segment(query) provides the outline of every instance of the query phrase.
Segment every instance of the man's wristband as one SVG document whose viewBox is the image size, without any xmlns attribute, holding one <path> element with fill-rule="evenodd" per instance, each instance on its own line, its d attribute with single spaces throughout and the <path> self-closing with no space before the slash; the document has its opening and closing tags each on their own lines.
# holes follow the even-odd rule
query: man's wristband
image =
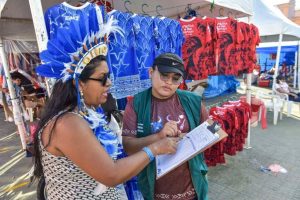
<svg viewBox="0 0 300 200">
<path fill-rule="evenodd" d="M 152 152 L 150 148 L 148 147 L 144 147 L 142 150 L 146 153 L 149 158 L 150 162 L 154 160 L 155 157 Z"/>
</svg>

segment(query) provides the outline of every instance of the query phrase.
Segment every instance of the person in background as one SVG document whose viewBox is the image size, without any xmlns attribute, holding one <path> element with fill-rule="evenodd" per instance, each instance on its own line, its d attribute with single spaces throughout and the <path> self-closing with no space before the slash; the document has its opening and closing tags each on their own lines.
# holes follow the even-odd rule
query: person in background
<svg viewBox="0 0 300 200">
<path fill-rule="evenodd" d="M 175 54 L 165 53 L 156 58 L 152 67 L 149 72 L 152 82 L 152 87 L 140 93 L 136 94 L 133 98 L 129 100 L 124 113 L 123 124 L 123 143 L 125 151 L 130 155 L 140 151 L 144 146 L 169 138 L 181 136 L 190 131 L 207 119 L 207 113 L 200 96 L 188 91 L 178 90 L 178 87 L 185 77 L 184 65 L 182 59 Z M 202 153 L 183 164 L 156 181 L 155 161 L 151 162 L 138 176 L 138 186 L 142 193 L 145 200 L 176 199 L 192 200 L 196 199 L 201 200 L 207 200 L 208 184 L 206 177 L 207 169 Z"/>
<path fill-rule="evenodd" d="M 300 93 L 298 93 L 294 92 L 292 88 L 285 82 L 283 77 L 279 76 L 277 76 L 276 79 L 275 90 L 280 93 L 287 94 L 289 96 L 289 100 L 297 102 L 300 102 Z"/>
</svg>

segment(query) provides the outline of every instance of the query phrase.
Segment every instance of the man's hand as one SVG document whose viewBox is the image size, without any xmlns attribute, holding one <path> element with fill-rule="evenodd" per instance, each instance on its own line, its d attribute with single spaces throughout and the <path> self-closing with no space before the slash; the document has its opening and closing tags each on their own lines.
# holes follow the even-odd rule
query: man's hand
<svg viewBox="0 0 300 200">
<path fill-rule="evenodd" d="M 171 137 L 175 137 L 179 136 L 180 133 L 181 135 L 181 131 L 178 129 L 177 124 L 175 121 L 170 121 L 166 123 L 163 128 L 158 134 L 160 138 L 164 138 L 168 136 Z"/>
</svg>

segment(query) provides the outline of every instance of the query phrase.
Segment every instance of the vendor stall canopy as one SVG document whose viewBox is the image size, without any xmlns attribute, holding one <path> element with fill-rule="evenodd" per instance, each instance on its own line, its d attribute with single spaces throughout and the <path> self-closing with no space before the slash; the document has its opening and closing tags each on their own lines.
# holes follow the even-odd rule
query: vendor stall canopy
<svg viewBox="0 0 300 200">
<path fill-rule="evenodd" d="M 252 4 L 253 0 L 184 0 L 186 1 L 178 0 L 113 0 L 113 7 L 117 10 L 127 12 L 131 12 L 139 14 L 145 14 L 153 16 L 163 16 L 173 18 L 177 18 L 179 14 L 182 18 L 188 7 L 194 10 L 198 16 L 211 16 L 215 17 L 220 16 L 230 16 L 236 18 L 252 15 Z M 7 40 L 13 40 L 34 41 L 36 40 L 30 11 L 29 2 L 28 0 L 0 0 L 0 37 Z M 43 9 L 44 11 L 53 5 L 64 2 L 63 0 L 41 0 Z M 71 0 L 66 0 L 64 1 L 74 6 L 79 2 L 85 2 L 87 1 Z"/>
</svg>

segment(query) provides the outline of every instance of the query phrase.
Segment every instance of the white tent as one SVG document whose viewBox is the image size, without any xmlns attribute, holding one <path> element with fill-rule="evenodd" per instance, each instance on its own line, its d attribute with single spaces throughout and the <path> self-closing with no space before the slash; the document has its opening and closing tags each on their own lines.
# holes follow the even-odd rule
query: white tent
<svg viewBox="0 0 300 200">
<path fill-rule="evenodd" d="M 300 38 L 300 26 L 291 21 L 282 13 L 280 9 L 275 6 L 273 6 L 262 0 L 257 0 L 253 1 L 253 17 L 252 21 L 259 29 L 260 35 L 262 36 L 277 35 L 283 34 L 295 36 Z"/>
<path fill-rule="evenodd" d="M 269 4 L 262 0 L 254 0 L 253 3 L 253 17 L 252 22 L 259 28 L 260 36 L 264 36 L 279 35 L 279 40 L 275 68 L 275 73 L 273 79 L 273 87 L 275 84 L 275 77 L 277 76 L 278 72 L 280 54 L 281 48 L 281 44 L 283 35 L 289 35 L 297 37 L 300 41 L 300 26 L 296 24 L 291 21 L 276 7 Z M 300 73 L 299 66 L 298 69 L 298 81 L 299 81 Z M 300 81 L 298 85 L 299 88 Z"/>
</svg>

